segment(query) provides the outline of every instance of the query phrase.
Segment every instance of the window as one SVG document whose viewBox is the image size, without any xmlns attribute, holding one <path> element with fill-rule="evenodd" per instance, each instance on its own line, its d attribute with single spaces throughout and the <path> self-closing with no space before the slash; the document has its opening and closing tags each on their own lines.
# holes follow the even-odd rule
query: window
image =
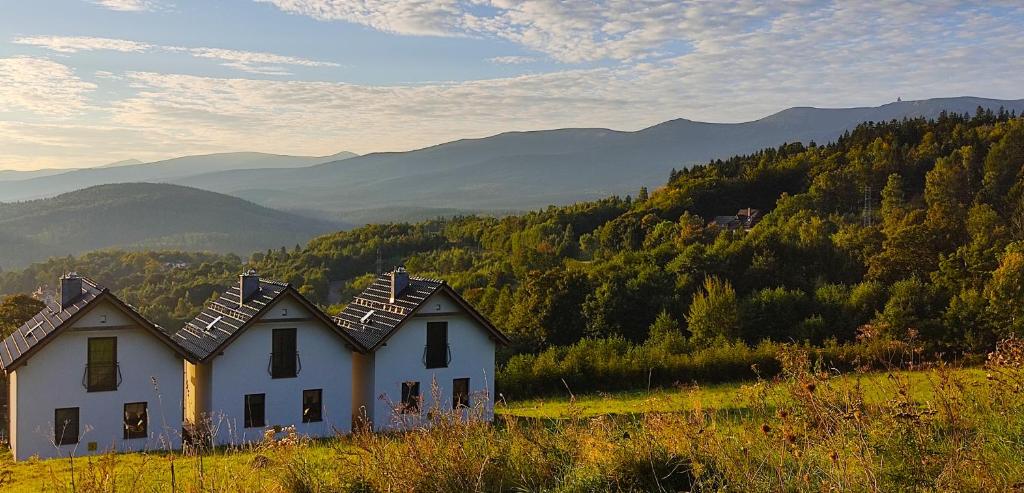
<svg viewBox="0 0 1024 493">
<path fill-rule="evenodd" d="M 318 422 L 322 421 L 322 389 L 303 390 L 302 401 L 303 406 L 302 413 L 302 423 L 314 422 Z"/>
<path fill-rule="evenodd" d="M 244 412 L 244 428 L 265 427 L 265 394 L 249 394 L 245 395 L 244 402 L 245 407 Z"/>
<path fill-rule="evenodd" d="M 419 400 L 420 396 L 419 387 L 419 382 L 403 382 L 402 387 L 400 412 L 404 414 L 409 413 L 417 413 L 419 410 Z"/>
<path fill-rule="evenodd" d="M 73 408 L 59 408 L 55 410 L 54 444 L 60 445 L 77 444 L 79 439 L 79 408 L 75 407 Z"/>
<path fill-rule="evenodd" d="M 470 406 L 470 378 L 458 378 L 453 380 L 453 395 L 452 399 L 453 409 L 465 408 Z"/>
<path fill-rule="evenodd" d="M 117 350 L 117 337 L 88 338 L 88 350 L 86 386 L 88 392 L 105 391 L 112 391 L 117 389 L 118 383 Z"/>
<path fill-rule="evenodd" d="M 293 378 L 297 376 L 297 358 L 296 329 L 291 328 L 289 329 L 274 329 L 272 333 L 271 378 Z"/>
<path fill-rule="evenodd" d="M 427 322 L 427 342 L 425 350 L 424 362 L 427 368 L 442 368 L 447 367 L 449 362 L 448 339 L 448 322 Z"/>
<path fill-rule="evenodd" d="M 124 439 L 146 438 L 148 434 L 147 430 L 148 426 L 147 402 L 138 402 L 136 403 L 126 403 L 124 406 Z"/>
</svg>

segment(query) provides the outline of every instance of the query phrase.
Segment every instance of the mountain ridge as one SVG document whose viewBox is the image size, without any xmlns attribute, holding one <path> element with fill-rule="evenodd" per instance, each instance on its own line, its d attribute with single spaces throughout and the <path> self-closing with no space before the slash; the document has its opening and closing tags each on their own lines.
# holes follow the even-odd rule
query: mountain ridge
<svg viewBox="0 0 1024 493">
<path fill-rule="evenodd" d="M 233 195 L 276 209 L 309 212 L 343 220 L 348 212 L 373 210 L 384 211 L 439 210 L 497 211 L 522 210 L 634 192 L 642 186 L 653 187 L 664 181 L 669 171 L 791 142 L 830 142 L 863 122 L 922 117 L 935 119 L 941 112 L 972 113 L 979 107 L 1024 112 L 1024 99 L 1006 100 L 972 97 L 955 97 L 886 103 L 882 105 L 841 108 L 791 107 L 753 121 L 729 123 L 700 122 L 680 117 L 633 131 L 583 127 L 505 132 L 483 138 L 465 138 L 410 151 L 373 153 L 339 160 L 327 160 L 299 167 L 248 167 L 166 177 L 157 180 Z M 0 183 L 0 198 L 29 194 L 29 188 Z M 45 176 L 32 183 L 42 185 L 56 180 Z M 407 216 L 384 216 L 382 220 L 407 220 Z M 50 187 L 45 190 L 52 194 L 61 187 Z"/>
<path fill-rule="evenodd" d="M 81 253 L 104 248 L 125 248 L 132 249 L 155 248 L 242 254 L 303 243 L 315 235 L 345 228 L 346 224 L 316 219 L 267 208 L 239 198 L 199 189 L 169 184 L 121 183 L 94 186 L 48 198 L 0 205 L 0 267 L 11 268 L 50 257 Z"/>
</svg>

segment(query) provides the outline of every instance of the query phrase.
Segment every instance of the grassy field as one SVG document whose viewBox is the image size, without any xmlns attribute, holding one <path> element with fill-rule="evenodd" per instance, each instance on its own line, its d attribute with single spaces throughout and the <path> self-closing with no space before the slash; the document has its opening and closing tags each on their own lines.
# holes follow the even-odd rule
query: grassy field
<svg viewBox="0 0 1024 493">
<path fill-rule="evenodd" d="M 751 399 L 756 395 L 777 406 L 792 402 L 787 386 L 768 383 L 748 382 L 641 391 L 591 394 L 507 402 L 499 406 L 498 414 L 530 418 L 563 419 L 573 417 L 592 417 L 600 415 L 625 415 L 649 413 L 666 413 L 701 410 L 714 410 L 725 413 L 732 411 L 742 416 L 749 414 Z M 880 404 L 897 392 L 899 387 L 906 386 L 913 393 L 912 397 L 923 402 L 934 401 L 938 387 L 939 372 L 931 370 L 858 373 L 837 376 L 834 380 L 835 388 L 850 391 L 857 389 L 864 393 L 866 404 Z M 986 372 L 981 369 L 955 369 L 955 375 L 966 383 L 975 386 L 984 384 Z"/>
<path fill-rule="evenodd" d="M 915 371 L 838 374 L 815 370 L 798 352 L 787 357 L 785 376 L 773 381 L 499 403 L 497 424 L 466 423 L 440 413 L 433 427 L 402 434 L 361 434 L 314 443 L 286 436 L 243 450 L 220 451 L 201 456 L 174 454 L 128 454 L 76 459 L 73 487 L 70 460 L 0 461 L 0 491 L 172 491 L 171 469 L 174 465 L 174 491 L 568 491 L 1018 491 L 1024 489 L 1024 344 L 1016 344 L 983 369 L 937 368 Z"/>
</svg>

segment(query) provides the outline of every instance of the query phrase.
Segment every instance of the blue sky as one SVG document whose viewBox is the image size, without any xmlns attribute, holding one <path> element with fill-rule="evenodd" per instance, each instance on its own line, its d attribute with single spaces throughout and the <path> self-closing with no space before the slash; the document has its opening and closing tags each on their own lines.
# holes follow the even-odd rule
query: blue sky
<svg viewBox="0 0 1024 493">
<path fill-rule="evenodd" d="M 187 154 L 246 150 L 292 154 L 406 150 L 466 137 L 481 137 L 504 131 L 580 126 L 633 130 L 678 117 L 709 121 L 747 121 L 788 107 L 876 105 L 894 100 L 969 95 L 1014 99 L 1024 97 L 1024 37 L 1019 34 L 1024 8 L 1020 1 L 832 2 L 825 1 L 761 2 L 746 0 L 210 0 L 6 0 L 0 4 L 0 170 L 90 166 L 130 158 L 152 160 Z"/>
</svg>

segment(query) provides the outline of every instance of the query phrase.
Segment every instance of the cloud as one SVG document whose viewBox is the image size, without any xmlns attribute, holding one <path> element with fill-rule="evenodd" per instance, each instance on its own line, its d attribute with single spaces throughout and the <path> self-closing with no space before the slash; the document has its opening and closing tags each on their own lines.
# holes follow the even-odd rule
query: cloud
<svg viewBox="0 0 1024 493">
<path fill-rule="evenodd" d="M 1019 2 L 975 3 L 946 0 L 925 3 L 811 2 L 763 4 L 752 0 L 674 3 L 677 11 L 668 12 L 662 0 L 586 2 L 577 7 L 571 2 L 474 0 L 436 4 L 407 0 L 359 2 L 364 10 L 337 10 L 342 1 L 274 0 L 284 11 L 336 20 L 343 15 L 405 34 L 434 32 L 445 36 L 490 36 L 512 40 L 541 54 L 539 59 L 612 61 L 552 72 L 494 79 L 393 85 L 363 85 L 295 80 L 200 76 L 152 72 L 97 72 L 96 85 L 117 87 L 116 97 L 81 116 L 98 90 L 62 65 L 45 59 L 14 58 L 17 68 L 0 68 L 0 107 L 49 115 L 56 120 L 8 129 L 8 140 L 0 139 L 0 163 L 26 156 L 60 165 L 76 154 L 101 163 L 124 158 L 125 148 L 141 158 L 169 157 L 178 154 L 246 149 L 281 153 L 330 154 L 342 148 L 358 152 L 411 149 L 460 138 L 481 137 L 505 131 L 566 127 L 599 127 L 633 130 L 682 116 L 703 121 L 748 121 L 795 105 L 834 106 L 875 105 L 894 100 L 969 95 L 1020 99 L 1024 80 L 1024 39 L 1018 32 L 1024 9 Z M 263 53 L 142 45 L 144 50 L 178 50 L 253 72 L 328 63 Z M 47 37 L 28 43 L 66 53 L 111 43 Z M 34 131 L 47 145 L 32 148 L 12 146 Z M 34 95 L 37 86 L 56 93 L 53 97 Z M 128 53 L 140 48 L 130 44 L 113 44 Z M 397 4 L 411 6 L 408 11 L 391 13 Z"/>
<path fill-rule="evenodd" d="M 899 2 L 858 2 L 802 0 L 791 2 L 763 2 L 754 0 L 523 0 L 254 0 L 273 4 L 283 11 L 327 21 L 342 21 L 364 25 L 381 31 L 406 35 L 490 37 L 511 41 L 560 61 L 573 63 L 603 60 L 635 61 L 670 57 L 705 47 L 716 47 L 727 41 L 742 41 L 745 34 L 770 32 L 777 26 L 793 20 L 822 22 L 837 34 L 832 39 L 847 39 L 841 35 L 849 27 L 831 22 L 841 17 L 862 28 L 868 22 L 891 26 L 896 18 L 905 23 L 897 26 L 897 33 L 878 33 L 890 39 L 910 25 L 932 21 L 947 15 L 963 23 L 989 9 L 1020 9 L 1019 2 L 944 1 L 923 3 Z M 869 17 L 858 19 L 843 14 L 863 10 Z M 820 26 L 803 24 L 805 28 L 816 32 Z M 799 31 L 790 31 L 791 36 L 804 37 Z M 907 17 L 906 12 L 916 13 L 919 17 Z M 930 36 L 943 35 L 931 31 Z"/>
<path fill-rule="evenodd" d="M 149 0 L 91 0 L 89 2 L 111 10 L 120 11 L 147 11 L 156 10 L 160 5 L 158 2 Z"/>
<path fill-rule="evenodd" d="M 52 117 L 66 117 L 82 112 L 88 108 L 88 94 L 96 89 L 96 85 L 79 79 L 68 66 L 43 58 L 23 57 L 0 58 L 0 117 L 7 111 L 27 111 L 36 115 Z"/>
<path fill-rule="evenodd" d="M 532 63 L 537 61 L 536 57 L 524 56 L 499 56 L 487 59 L 488 62 L 498 64 L 503 64 L 514 65 Z"/>
<path fill-rule="evenodd" d="M 250 73 L 268 75 L 291 75 L 283 66 L 326 67 L 339 67 L 338 63 L 319 61 L 269 53 L 203 47 L 193 48 L 157 45 L 129 40 L 95 37 L 55 36 L 29 36 L 14 39 L 13 43 L 39 47 L 61 53 L 75 53 L 85 51 L 113 51 L 129 53 L 141 53 L 158 51 L 184 53 L 197 58 L 216 60 L 224 66 Z"/>
<path fill-rule="evenodd" d="M 645 58 L 659 54 L 658 50 L 668 44 L 740 31 L 783 10 L 764 6 L 753 0 L 696 0 L 682 3 L 677 0 L 308 0 L 254 0 L 273 4 L 283 11 L 327 21 L 338 20 L 364 25 L 386 32 L 408 35 L 492 37 L 511 41 L 564 62 L 582 62 L 606 59 L 625 60 Z"/>
<path fill-rule="evenodd" d="M 335 0 L 255 0 L 259 2 L 272 3 L 282 10 L 287 12 L 309 16 L 321 20 L 341 20 L 368 26 L 384 32 L 409 35 L 444 36 L 456 36 L 465 28 L 462 18 L 467 15 L 464 10 L 468 3 L 456 0 L 359 0 L 355 1 Z"/>
<path fill-rule="evenodd" d="M 85 51 L 111 51 L 140 53 L 152 49 L 153 45 L 128 40 L 97 37 L 51 36 L 28 36 L 13 39 L 13 43 L 40 47 L 62 53 L 75 53 Z"/>
</svg>

